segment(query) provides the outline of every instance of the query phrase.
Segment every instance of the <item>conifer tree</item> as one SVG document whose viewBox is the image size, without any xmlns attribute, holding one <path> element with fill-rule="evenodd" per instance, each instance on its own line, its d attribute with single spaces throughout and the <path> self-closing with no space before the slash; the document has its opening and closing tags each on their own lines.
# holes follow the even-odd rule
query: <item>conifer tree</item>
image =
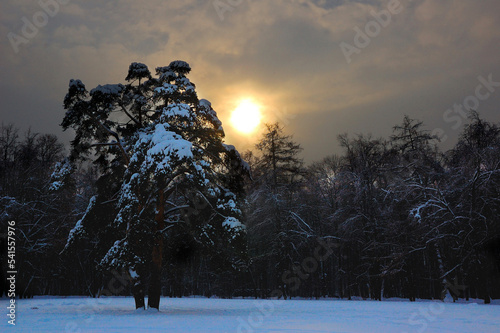
<svg viewBox="0 0 500 333">
<path fill-rule="evenodd" d="M 101 258 L 99 266 L 103 269 L 126 269 L 133 282 L 133 292 L 137 308 L 145 308 L 145 295 L 147 290 L 149 307 L 159 309 L 164 242 L 168 241 L 169 229 L 184 228 L 198 242 L 207 248 L 217 247 L 222 242 L 230 249 L 240 246 L 239 252 L 226 251 L 227 259 L 236 265 L 243 252 L 242 247 L 245 228 L 241 221 L 238 190 L 247 168 L 236 149 L 223 143 L 224 133 L 221 123 L 208 101 L 198 99 L 194 84 L 186 77 L 192 68 L 184 61 L 173 61 L 169 66 L 156 68 L 156 78 L 152 76 L 146 65 L 132 62 L 127 77 L 128 84 L 111 84 L 95 87 L 89 94 L 81 81 L 72 79 L 65 100 L 66 115 L 62 123 L 63 129 L 72 128 L 76 133 L 72 144 L 71 159 L 75 161 L 89 156 L 100 166 L 101 175 L 98 181 L 98 193 L 90 201 L 87 211 L 70 233 L 66 250 L 76 246 L 82 238 L 98 239 L 98 253 Z"/>
</svg>

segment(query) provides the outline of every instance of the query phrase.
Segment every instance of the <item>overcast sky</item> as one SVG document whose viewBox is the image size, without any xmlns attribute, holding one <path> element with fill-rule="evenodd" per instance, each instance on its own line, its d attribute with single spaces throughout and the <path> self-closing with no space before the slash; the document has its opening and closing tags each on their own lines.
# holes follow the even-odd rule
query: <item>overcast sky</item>
<svg viewBox="0 0 500 333">
<path fill-rule="evenodd" d="M 5 123 L 13 123 L 24 130 L 29 127 L 38 132 L 58 134 L 67 143 L 72 133 L 62 133 L 59 126 L 64 114 L 62 103 L 70 78 L 81 79 L 89 90 L 99 84 L 124 82 L 130 62 L 144 62 L 153 72 L 155 67 L 168 65 L 172 60 L 185 60 L 193 67 L 189 78 L 196 84 L 199 97 L 209 99 L 224 124 L 228 141 L 241 150 L 251 147 L 257 135 L 246 137 L 234 132 L 229 123 L 230 113 L 239 99 L 252 98 L 262 105 L 265 121 L 280 121 L 304 148 L 303 157 L 309 162 L 339 151 L 336 138 L 339 133 L 371 133 L 376 137 L 390 135 L 393 126 L 401 121 L 404 114 L 422 120 L 430 131 L 440 127 L 446 148 L 455 141 L 463 115 L 455 103 L 477 108 L 483 117 L 495 123 L 500 121 L 500 82 L 500 56 L 500 0 L 467 1 L 463 0 L 366 0 L 362 1 L 332 0 L 154 0 L 147 1 L 117 0 L 58 0 L 58 9 L 53 6 L 55 0 L 43 0 L 50 15 L 45 15 L 40 2 L 31 0 L 3 0 L 0 4 L 0 76 L 0 119 Z M 379 17 L 377 21 L 373 13 L 390 13 Z M 36 32 L 27 27 L 35 23 Z"/>
</svg>

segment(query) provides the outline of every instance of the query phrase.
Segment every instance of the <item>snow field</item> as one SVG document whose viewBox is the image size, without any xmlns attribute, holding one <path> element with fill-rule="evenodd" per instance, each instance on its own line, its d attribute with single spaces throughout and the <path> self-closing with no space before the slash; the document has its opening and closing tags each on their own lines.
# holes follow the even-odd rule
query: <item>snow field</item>
<svg viewBox="0 0 500 333">
<path fill-rule="evenodd" d="M 324 332 L 396 332 L 400 333 L 425 332 L 500 332 L 500 306 L 471 303 L 447 303 L 427 301 L 410 302 L 393 300 L 380 302 L 372 301 L 310 300 L 272 300 L 184 298 L 180 299 L 162 298 L 159 313 L 155 310 L 134 310 L 134 300 L 130 297 L 107 297 L 96 299 L 81 297 L 36 297 L 32 299 L 17 301 L 16 326 L 9 325 L 5 314 L 0 324 L 0 331 L 5 332 L 148 332 L 271 332 L 275 333 Z M 8 299 L 0 299 L 0 305 L 6 315 Z"/>
</svg>

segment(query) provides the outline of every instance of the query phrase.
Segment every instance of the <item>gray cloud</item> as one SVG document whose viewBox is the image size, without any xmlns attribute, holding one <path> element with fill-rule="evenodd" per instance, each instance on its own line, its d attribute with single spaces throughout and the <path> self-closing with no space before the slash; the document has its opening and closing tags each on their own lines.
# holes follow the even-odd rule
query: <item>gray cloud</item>
<svg viewBox="0 0 500 333">
<path fill-rule="evenodd" d="M 336 135 L 343 132 L 356 133 L 371 131 L 375 136 L 389 134 L 393 125 L 401 121 L 404 114 L 423 120 L 429 129 L 441 127 L 451 139 L 444 145 L 450 144 L 458 133 L 442 116 L 446 110 L 473 93 L 478 83 L 478 77 L 492 74 L 495 81 L 500 81 L 500 23 L 497 18 L 500 4 L 495 0 L 477 2 L 442 0 L 401 0 L 403 8 L 360 53 L 352 55 L 352 62 L 348 64 L 339 45 L 343 42 L 354 45 L 355 27 L 363 29 L 367 23 L 374 20 L 371 12 L 385 10 L 390 1 L 264 0 L 245 0 L 226 11 L 221 21 L 212 1 L 106 1 L 70 1 L 25 45 L 19 45 L 19 52 L 15 54 L 7 37 L 10 31 L 22 36 L 23 16 L 31 20 L 41 9 L 37 2 L 25 0 L 5 0 L 0 11 L 0 58 L 0 71 L 2 79 L 0 83 L 0 119 L 5 122 L 13 122 L 24 129 L 30 126 L 36 131 L 62 134 L 58 125 L 63 117 L 62 102 L 70 78 L 81 78 L 89 88 L 98 84 L 123 81 L 129 64 L 134 61 L 144 62 L 152 69 L 179 58 L 188 61 L 193 67 L 192 79 L 197 85 L 200 96 L 211 101 L 225 124 L 227 140 L 243 149 L 251 147 L 253 139 L 241 137 L 231 130 L 228 121 L 230 112 L 239 98 L 252 97 L 263 104 L 267 120 L 285 120 L 288 129 L 306 148 L 304 155 L 309 161 L 337 151 Z M 499 89 L 479 106 L 480 113 L 489 120 L 499 122 Z"/>
</svg>

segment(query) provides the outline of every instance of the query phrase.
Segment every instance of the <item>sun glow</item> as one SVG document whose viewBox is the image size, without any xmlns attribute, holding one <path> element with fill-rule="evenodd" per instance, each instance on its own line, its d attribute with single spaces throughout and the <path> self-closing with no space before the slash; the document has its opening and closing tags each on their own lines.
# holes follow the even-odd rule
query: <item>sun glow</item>
<svg viewBox="0 0 500 333">
<path fill-rule="evenodd" d="M 232 113 L 230 121 L 233 127 L 238 131 L 244 134 L 249 134 L 255 131 L 260 123 L 261 119 L 260 107 L 256 104 L 250 100 L 243 100 Z"/>
</svg>

